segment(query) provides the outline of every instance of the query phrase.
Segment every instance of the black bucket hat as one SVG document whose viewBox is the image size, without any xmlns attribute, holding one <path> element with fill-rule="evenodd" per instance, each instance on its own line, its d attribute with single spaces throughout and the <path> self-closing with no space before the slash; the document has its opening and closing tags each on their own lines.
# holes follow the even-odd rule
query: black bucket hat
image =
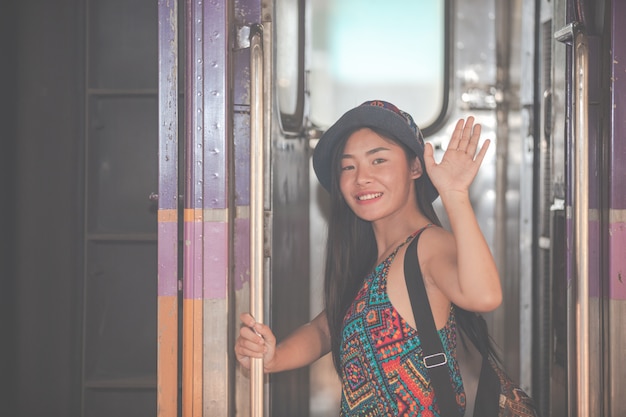
<svg viewBox="0 0 626 417">
<path fill-rule="evenodd" d="M 380 100 L 372 100 L 363 103 L 347 112 L 321 136 L 315 148 L 313 156 L 313 168 L 320 183 L 328 192 L 330 190 L 332 167 L 332 153 L 335 146 L 345 135 L 360 128 L 379 128 L 388 132 L 414 152 L 419 158 L 423 165 L 424 141 L 423 136 L 410 114 L 401 110 L 391 103 Z M 439 195 L 423 167 L 423 173 L 420 179 L 425 182 L 425 190 L 432 203 Z"/>
</svg>

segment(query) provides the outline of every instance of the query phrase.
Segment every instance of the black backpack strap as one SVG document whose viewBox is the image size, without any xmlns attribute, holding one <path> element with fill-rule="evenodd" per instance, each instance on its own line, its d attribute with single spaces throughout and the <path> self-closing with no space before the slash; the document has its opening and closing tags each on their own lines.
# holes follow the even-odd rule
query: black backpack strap
<svg viewBox="0 0 626 417">
<path fill-rule="evenodd" d="M 499 378 L 489 361 L 488 355 L 484 354 L 481 369 L 479 383 L 475 403 L 474 416 L 497 417 L 499 414 L 499 401 L 501 386 Z"/>
<path fill-rule="evenodd" d="M 434 390 L 442 417 L 448 417 L 459 416 L 458 406 L 453 389 L 449 370 L 447 364 L 448 359 L 445 353 L 436 328 L 424 284 L 422 275 L 417 256 L 417 244 L 421 231 L 407 247 L 404 260 L 404 271 L 405 279 L 415 320 L 415 325 L 419 336 L 423 354 L 423 359 Z"/>
<path fill-rule="evenodd" d="M 497 363 L 497 359 L 489 347 L 489 336 L 486 324 L 482 316 L 462 309 L 455 305 L 455 313 L 457 324 L 457 359 L 460 367 L 463 367 L 462 360 L 480 361 L 479 367 L 470 369 L 467 365 L 475 367 L 476 363 L 469 364 L 465 362 L 465 370 L 469 372 L 465 375 L 462 368 L 461 372 L 466 392 L 467 405 L 473 406 L 473 413 L 468 414 L 477 417 L 498 417 L 501 386 L 500 379 L 494 368 Z M 475 387 L 475 391 L 468 393 L 466 383 L 466 376 L 469 385 Z M 474 352 L 469 354 L 480 357 L 461 357 L 463 352 Z M 466 416 L 470 410 L 466 408 Z M 475 395 L 472 400 L 469 395 Z"/>
</svg>

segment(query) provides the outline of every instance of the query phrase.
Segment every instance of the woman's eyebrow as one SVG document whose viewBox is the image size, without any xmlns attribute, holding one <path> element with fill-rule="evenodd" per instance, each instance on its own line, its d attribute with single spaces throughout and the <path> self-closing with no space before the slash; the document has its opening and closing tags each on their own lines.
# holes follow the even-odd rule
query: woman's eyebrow
<svg viewBox="0 0 626 417">
<path fill-rule="evenodd" d="M 389 151 L 390 149 L 386 147 L 379 147 L 366 151 L 366 155 L 370 155 L 383 151 Z M 344 159 L 351 158 L 355 157 L 351 154 L 343 154 L 341 158 Z"/>
<path fill-rule="evenodd" d="M 385 151 L 389 151 L 390 149 L 386 147 L 379 147 L 372 149 L 366 152 L 367 155 L 370 155 L 378 152 Z"/>
</svg>

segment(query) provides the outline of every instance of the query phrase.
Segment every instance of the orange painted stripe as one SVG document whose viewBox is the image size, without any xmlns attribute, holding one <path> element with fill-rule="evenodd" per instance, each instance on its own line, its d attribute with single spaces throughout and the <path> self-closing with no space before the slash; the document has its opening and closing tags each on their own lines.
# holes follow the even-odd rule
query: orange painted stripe
<svg viewBox="0 0 626 417">
<path fill-rule="evenodd" d="M 172 209 L 160 209 L 157 213 L 157 221 L 161 223 L 172 222 L 177 222 L 178 210 Z"/>
<path fill-rule="evenodd" d="M 184 222 L 202 222 L 203 220 L 203 210 L 201 209 L 184 209 Z"/>
<path fill-rule="evenodd" d="M 203 336 L 202 332 L 203 326 L 203 299 L 183 299 L 183 396 L 183 417 L 202 417 L 203 383 Z"/>
<path fill-rule="evenodd" d="M 158 299 L 158 343 L 157 376 L 157 417 L 177 417 L 178 377 L 177 361 L 178 354 L 178 305 L 176 296 L 160 296 Z"/>
</svg>

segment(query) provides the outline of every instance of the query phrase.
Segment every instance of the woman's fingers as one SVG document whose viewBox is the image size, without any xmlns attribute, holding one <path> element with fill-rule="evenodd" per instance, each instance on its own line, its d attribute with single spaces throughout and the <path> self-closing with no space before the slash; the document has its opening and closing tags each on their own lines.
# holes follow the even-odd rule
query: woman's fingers
<svg viewBox="0 0 626 417">
<path fill-rule="evenodd" d="M 263 338 L 254 333 L 251 328 L 244 326 L 240 329 L 240 334 L 236 342 L 235 348 L 236 358 L 245 368 L 249 368 L 251 358 L 262 358 L 265 352 L 265 343 Z"/>
<path fill-rule="evenodd" d="M 249 368 L 250 364 L 251 358 L 262 358 L 266 361 L 270 361 L 274 355 L 276 340 L 274 335 L 269 326 L 256 322 L 253 316 L 248 313 L 242 313 L 240 318 L 243 325 L 240 330 L 235 346 L 235 351 L 237 359 L 245 368 Z"/>
<path fill-rule="evenodd" d="M 256 321 L 252 315 L 248 313 L 243 313 L 240 315 L 240 319 L 243 324 L 249 327 L 255 326 L 253 325 L 256 324 Z"/>
<path fill-rule="evenodd" d="M 457 150 L 459 146 L 461 139 L 463 135 L 465 120 L 463 119 L 459 119 L 456 124 L 447 149 L 452 150 Z"/>
<path fill-rule="evenodd" d="M 261 346 L 265 346 L 265 341 L 263 337 L 256 331 L 249 327 L 243 326 L 240 330 L 240 336 L 242 340 L 248 342 Z"/>
<path fill-rule="evenodd" d="M 262 338 L 265 343 L 272 345 L 276 343 L 275 337 L 270 327 L 261 323 L 255 323 L 251 328 L 254 333 L 258 336 Z"/>
<path fill-rule="evenodd" d="M 474 118 L 470 116 L 464 122 L 461 135 L 459 144 L 456 149 L 465 151 L 471 138 L 472 134 Z"/>
<path fill-rule="evenodd" d="M 473 116 L 469 116 L 466 120 L 462 118 L 458 120 L 448 145 L 447 149 L 466 152 L 473 155 L 476 151 L 481 131 L 481 124 L 474 124 L 475 120 Z"/>
<path fill-rule="evenodd" d="M 480 149 L 477 155 L 476 154 L 475 162 L 480 166 L 485 156 L 490 143 L 490 139 L 486 139 Z"/>
<path fill-rule="evenodd" d="M 481 132 L 481 127 L 480 123 L 475 125 L 471 126 L 472 128 L 468 138 L 466 147 L 465 148 L 465 152 L 473 158 L 476 153 Z"/>
<path fill-rule="evenodd" d="M 450 156 L 460 152 L 470 156 L 473 160 L 477 153 L 482 128 L 480 124 L 474 124 L 474 117 L 470 116 L 467 120 L 461 119 L 457 122 L 446 151 Z"/>
<path fill-rule="evenodd" d="M 240 318 L 245 327 L 249 329 L 263 342 L 271 343 L 275 343 L 275 337 L 273 333 L 269 327 L 261 323 L 257 323 L 255 319 L 248 313 L 242 313 Z"/>
<path fill-rule="evenodd" d="M 479 144 L 481 132 L 481 124 L 475 124 L 474 118 L 470 116 L 466 120 L 460 119 L 457 123 L 446 150 L 440 162 L 435 162 L 432 145 L 425 145 L 424 154 L 424 161 L 426 170 L 431 180 L 440 193 L 446 190 L 466 190 L 473 180 L 486 154 L 490 142 L 486 139 L 479 150 Z"/>
</svg>

